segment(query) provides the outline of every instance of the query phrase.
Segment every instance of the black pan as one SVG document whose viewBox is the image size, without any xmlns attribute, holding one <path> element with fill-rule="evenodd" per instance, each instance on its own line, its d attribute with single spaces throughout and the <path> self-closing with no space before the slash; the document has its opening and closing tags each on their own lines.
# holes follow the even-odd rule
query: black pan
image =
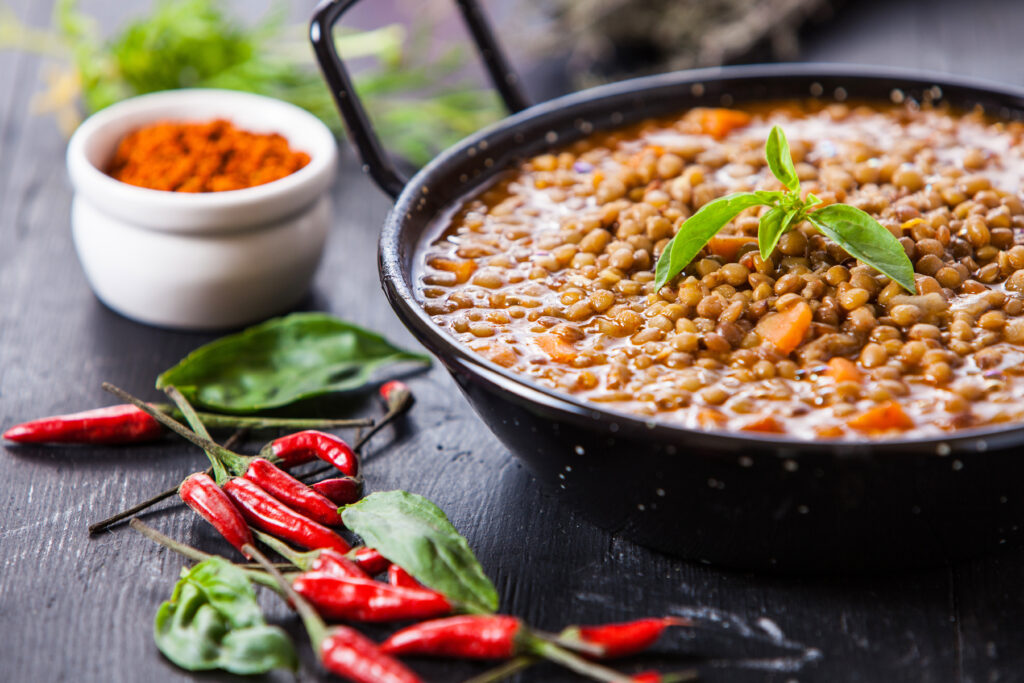
<svg viewBox="0 0 1024 683">
<path fill-rule="evenodd" d="M 435 235 L 430 225 L 445 208 L 492 180 L 497 173 L 522 159 L 598 131 L 697 106 L 728 106 L 738 102 L 783 98 L 942 100 L 962 109 L 980 105 L 994 115 L 1011 118 L 1024 115 L 1024 89 L 954 77 L 863 66 L 808 64 L 760 65 L 676 72 L 599 87 L 529 107 L 474 0 L 457 0 L 463 16 L 512 115 L 447 150 L 407 182 L 387 159 L 328 36 L 334 23 L 355 0 L 322 2 L 312 20 L 311 35 L 319 61 L 367 170 L 396 203 L 383 228 L 379 252 L 381 280 L 389 301 L 404 324 L 447 368 L 490 429 L 551 489 L 558 491 L 599 524 L 663 552 L 720 565 L 791 572 L 856 571 L 932 565 L 1021 543 L 1024 506 L 1024 425 L 966 431 L 939 438 L 853 443 L 818 443 L 771 437 L 697 431 L 599 408 L 538 385 L 472 353 L 436 326 L 415 299 L 411 272 L 419 249 Z"/>
</svg>

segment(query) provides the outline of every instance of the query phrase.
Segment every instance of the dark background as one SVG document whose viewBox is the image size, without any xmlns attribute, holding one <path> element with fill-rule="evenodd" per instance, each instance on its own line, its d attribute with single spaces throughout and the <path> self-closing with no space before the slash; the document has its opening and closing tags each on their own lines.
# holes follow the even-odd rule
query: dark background
<svg viewBox="0 0 1024 683">
<path fill-rule="evenodd" d="M 661 648 L 676 655 L 659 663 L 673 670 L 697 663 L 708 681 L 1024 681 L 1024 554 L 1016 550 L 946 568 L 893 576 L 811 579 L 767 577 L 724 571 L 656 554 L 594 527 L 537 484 L 470 410 L 442 370 L 409 381 L 420 400 L 406 424 L 373 440 L 365 470 L 371 489 L 409 488 L 436 501 L 465 535 L 503 596 L 502 608 L 552 631 L 569 622 L 605 621 L 667 612 L 701 616 L 701 629 L 672 634 Z M 164 661 L 153 645 L 150 625 L 158 603 L 167 598 L 183 561 L 125 529 L 89 539 L 85 525 L 171 484 L 203 465 L 202 455 L 178 442 L 134 448 L 42 448 L 3 446 L 0 456 L 0 679 L 7 681 L 173 681 L 193 678 Z M 68 228 L 70 190 L 63 164 L 64 144 L 51 119 L 33 115 L 29 99 L 38 90 L 43 62 L 22 54 L 0 53 L 0 425 L 113 402 L 98 387 L 104 379 L 155 398 L 151 385 L 156 374 L 211 336 L 153 329 L 122 319 L 93 298 L 75 257 Z M 1024 3 L 1006 1 L 848 1 L 831 19 L 804 32 L 800 59 L 885 64 L 945 71 L 1023 85 L 1024 71 L 1019 33 L 1024 24 Z M 311 296 L 303 307 L 325 310 L 383 332 L 401 344 L 415 345 L 392 314 L 379 289 L 374 262 L 376 233 L 390 204 L 359 172 L 359 164 L 346 149 L 334 192 L 336 224 Z M 166 506 L 145 519 L 168 534 L 204 548 L 225 550 L 213 531 L 179 506 Z M 481 665 L 414 663 L 429 680 L 458 681 L 484 669 Z M 304 680 L 317 679 L 316 665 L 281 602 L 267 596 L 268 613 L 295 633 L 305 658 Z M 37 25 L 47 25 L 51 3 L 17 0 L 10 4 L 20 17 Z M 114 26 L 123 19 L 119 2 L 84 3 Z M 575 680 L 550 667 L 540 667 L 521 678 L 525 681 Z M 647 662 L 633 661 L 623 665 L 638 671 Z M 198 680 L 222 680 L 229 676 L 203 675 Z M 380 410 L 369 401 L 360 410 Z"/>
</svg>

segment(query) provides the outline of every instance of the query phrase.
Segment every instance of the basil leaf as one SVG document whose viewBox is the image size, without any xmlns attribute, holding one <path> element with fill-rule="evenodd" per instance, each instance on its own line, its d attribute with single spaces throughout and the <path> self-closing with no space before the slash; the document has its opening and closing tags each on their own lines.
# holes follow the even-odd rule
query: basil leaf
<svg viewBox="0 0 1024 683">
<path fill-rule="evenodd" d="M 774 250 L 780 238 L 792 221 L 798 210 L 797 208 L 786 209 L 780 206 L 774 206 L 760 218 L 758 234 L 758 244 L 761 257 L 766 260 Z"/>
<path fill-rule="evenodd" d="M 790 190 L 795 192 L 799 190 L 800 184 L 792 159 L 786 136 L 780 127 L 776 125 L 772 129 L 766 142 L 765 153 L 769 167 L 775 177 Z"/>
<path fill-rule="evenodd" d="M 808 214 L 808 218 L 822 233 L 845 249 L 850 255 L 891 278 L 913 295 L 916 291 L 913 266 L 899 241 L 886 229 L 865 212 L 849 205 L 834 204 Z"/>
<path fill-rule="evenodd" d="M 170 600 L 160 606 L 154 622 L 154 639 L 159 650 L 177 666 L 190 671 L 219 669 L 238 674 L 258 674 L 281 668 L 296 670 L 299 663 L 291 641 L 282 628 L 267 625 L 263 618 L 253 589 L 244 572 L 225 560 L 215 557 L 200 563 L 184 573 L 175 587 Z"/>
<path fill-rule="evenodd" d="M 494 585 L 486 575 L 466 541 L 451 524 L 442 510 L 422 496 L 403 491 L 376 492 L 342 509 L 342 517 L 346 527 L 361 537 L 367 546 L 375 548 L 387 559 L 403 568 L 424 585 L 445 595 L 449 600 L 470 611 L 490 613 L 498 608 L 498 596 Z"/>
<path fill-rule="evenodd" d="M 762 197 L 755 193 L 739 193 L 720 198 L 706 204 L 687 220 L 683 224 L 659 257 L 656 268 L 655 290 L 659 289 L 686 267 L 714 235 L 740 212 L 754 206 L 771 204 L 767 197 Z"/>
<path fill-rule="evenodd" d="M 429 357 L 404 350 L 393 345 L 380 335 L 326 314 L 318 313 L 298 313 L 274 319 L 202 346 L 157 378 L 157 389 L 173 384 L 194 404 L 216 412 L 231 413 L 247 413 L 285 406 L 300 400 L 337 392 L 357 390 L 365 385 L 378 367 L 402 361 L 430 364 Z"/>
</svg>

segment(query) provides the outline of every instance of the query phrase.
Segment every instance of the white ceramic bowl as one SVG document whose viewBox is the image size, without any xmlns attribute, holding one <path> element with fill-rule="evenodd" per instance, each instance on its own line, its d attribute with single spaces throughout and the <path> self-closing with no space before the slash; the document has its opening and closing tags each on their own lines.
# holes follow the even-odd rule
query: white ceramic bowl
<svg viewBox="0 0 1024 683">
<path fill-rule="evenodd" d="M 226 90 L 196 89 L 161 92 L 129 99 L 102 110 L 85 121 L 72 136 L 67 151 L 67 164 L 74 191 L 71 220 L 74 242 L 87 279 L 98 297 L 117 312 L 145 323 L 178 328 L 211 329 L 234 327 L 275 315 L 295 305 L 306 292 L 320 259 L 330 223 L 329 189 L 336 169 L 337 147 L 331 131 L 313 115 L 289 103 L 262 96 Z M 224 117 L 240 128 L 257 133 L 281 133 L 293 149 L 306 152 L 311 160 L 305 167 L 287 177 L 262 185 L 239 190 L 193 194 L 145 189 L 117 181 L 104 172 L 120 140 L 131 131 L 158 120 L 205 121 Z"/>
</svg>

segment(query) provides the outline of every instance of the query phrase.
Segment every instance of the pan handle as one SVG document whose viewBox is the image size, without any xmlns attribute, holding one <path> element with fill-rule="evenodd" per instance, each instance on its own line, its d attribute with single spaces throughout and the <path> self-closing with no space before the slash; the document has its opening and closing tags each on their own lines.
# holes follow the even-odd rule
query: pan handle
<svg viewBox="0 0 1024 683">
<path fill-rule="evenodd" d="M 353 142 L 357 148 L 366 170 L 382 190 L 393 198 L 397 198 L 407 181 L 388 158 L 351 81 L 349 74 L 337 51 L 332 30 L 338 19 L 359 0 L 323 0 L 316 9 L 310 25 L 310 37 L 317 59 Z M 510 112 L 517 112 L 530 106 L 517 75 L 512 69 L 480 7 L 477 0 L 456 0 L 464 21 L 479 51 L 491 79 Z"/>
</svg>

